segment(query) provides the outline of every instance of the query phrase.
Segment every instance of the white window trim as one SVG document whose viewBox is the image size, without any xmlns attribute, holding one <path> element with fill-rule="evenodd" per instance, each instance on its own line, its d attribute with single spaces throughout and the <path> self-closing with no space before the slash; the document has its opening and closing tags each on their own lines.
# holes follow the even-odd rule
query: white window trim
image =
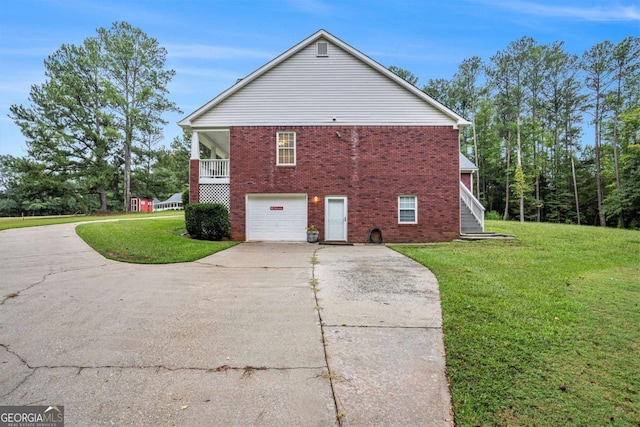
<svg viewBox="0 0 640 427">
<path fill-rule="evenodd" d="M 290 131 L 278 131 L 276 134 L 276 166 L 296 166 L 297 160 L 297 137 L 296 132 Z M 293 154 L 293 163 L 280 163 L 280 153 L 279 140 L 280 134 L 293 134 L 293 148 L 292 146 Z"/>
<path fill-rule="evenodd" d="M 326 41 L 320 41 L 316 42 L 316 56 L 319 57 L 328 57 L 329 55 L 329 43 Z M 326 53 L 321 53 L 320 50 L 320 44 L 324 44 L 326 49 Z"/>
<path fill-rule="evenodd" d="M 398 196 L 398 224 L 417 224 L 418 222 L 418 199 L 416 195 L 400 195 L 402 196 Z M 414 221 L 402 221 L 401 218 L 401 213 L 400 215 L 401 207 L 400 202 L 403 197 L 409 198 L 413 198 L 415 202 L 414 207 L 413 209 L 415 213 L 414 217 Z M 404 210 L 409 210 L 407 209 L 401 209 Z"/>
</svg>

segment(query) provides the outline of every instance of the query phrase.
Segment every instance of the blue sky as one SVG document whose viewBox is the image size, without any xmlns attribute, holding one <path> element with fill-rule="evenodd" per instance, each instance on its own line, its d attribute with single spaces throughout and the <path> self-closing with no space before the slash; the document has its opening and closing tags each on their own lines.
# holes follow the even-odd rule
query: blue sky
<svg viewBox="0 0 640 427">
<path fill-rule="evenodd" d="M 510 41 L 531 35 L 539 44 L 562 40 L 570 53 L 580 54 L 596 43 L 606 40 L 616 43 L 626 36 L 640 34 L 640 0 L 425 0 L 421 1 L 341 0 L 274 0 L 270 1 L 226 0 L 2 0 L 0 19 L 0 154 L 26 155 L 25 141 L 17 126 L 7 116 L 11 104 L 27 105 L 30 86 L 44 82 L 44 59 L 63 44 L 80 44 L 85 38 L 95 36 L 97 27 L 109 28 L 114 21 L 127 21 L 158 40 L 168 51 L 167 67 L 176 70 L 176 75 L 169 87 L 170 97 L 186 114 L 166 114 L 165 142 L 169 142 L 182 132 L 176 122 L 243 77 L 321 28 L 326 30 L 385 66 L 393 65 L 409 70 L 420 78 L 419 86 L 432 78 L 451 78 L 463 60 L 475 55 L 487 60 L 496 52 L 505 48 Z"/>
</svg>

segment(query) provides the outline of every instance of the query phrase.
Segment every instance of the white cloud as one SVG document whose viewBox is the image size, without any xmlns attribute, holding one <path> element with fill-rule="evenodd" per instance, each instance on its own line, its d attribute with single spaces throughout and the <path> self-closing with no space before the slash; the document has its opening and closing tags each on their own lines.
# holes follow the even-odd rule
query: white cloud
<svg viewBox="0 0 640 427">
<path fill-rule="evenodd" d="M 12 102 L 16 99 L 24 98 L 25 100 L 29 96 L 30 90 L 32 85 L 41 84 L 45 81 L 43 74 L 31 73 L 25 73 L 25 77 L 17 77 L 0 75 L 0 99 L 6 102 L 7 100 Z"/>
<path fill-rule="evenodd" d="M 406 60 L 428 62 L 438 62 L 459 61 L 459 54 L 448 52 L 432 52 L 423 54 L 413 53 L 409 53 L 398 51 L 390 51 L 372 51 L 369 56 L 373 58 L 390 58 L 393 60 Z M 398 64 L 389 64 L 393 66 Z"/>
<path fill-rule="evenodd" d="M 226 70 L 222 70 L 211 68 L 199 68 L 179 67 L 175 69 L 176 73 L 176 76 L 191 76 L 211 78 L 217 79 L 228 80 L 236 79 L 242 76 L 237 73 Z"/>
<path fill-rule="evenodd" d="M 71 14 L 76 14 L 80 13 L 87 16 L 106 17 L 111 17 L 103 27 L 109 28 L 112 21 L 129 21 L 133 26 L 138 26 L 131 21 L 147 24 L 168 25 L 175 24 L 176 17 L 171 15 L 166 15 L 158 11 L 160 9 L 145 7 L 144 2 L 120 1 L 97 1 L 75 0 L 49 0 L 44 2 L 61 10 L 66 10 Z"/>
<path fill-rule="evenodd" d="M 42 47 L 36 48 L 32 47 L 28 48 L 24 48 L 0 48 L 0 55 L 5 56 L 34 56 L 38 57 L 45 58 L 53 53 L 57 48 L 46 48 Z"/>
<path fill-rule="evenodd" d="M 577 5 L 573 6 L 569 5 L 546 4 L 532 1 L 509 1 L 479 0 L 478 2 L 500 7 L 521 13 L 521 14 L 545 17 L 574 19 L 588 21 L 640 21 L 640 7 L 633 5 L 626 5 L 612 4 L 604 6 L 596 6 L 585 4 Z"/>
<path fill-rule="evenodd" d="M 200 44 L 169 44 L 164 46 L 167 50 L 169 58 L 210 59 L 272 59 L 275 55 L 271 52 L 249 49 L 243 49 L 220 46 Z"/>
</svg>

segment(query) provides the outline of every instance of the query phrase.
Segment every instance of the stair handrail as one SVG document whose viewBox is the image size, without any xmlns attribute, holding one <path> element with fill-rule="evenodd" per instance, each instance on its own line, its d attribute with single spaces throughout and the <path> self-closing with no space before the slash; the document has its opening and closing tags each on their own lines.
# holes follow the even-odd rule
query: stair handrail
<svg viewBox="0 0 640 427">
<path fill-rule="evenodd" d="M 485 209 L 482 205 L 474 196 L 471 192 L 464 184 L 461 180 L 460 183 L 460 198 L 470 210 L 474 216 L 480 224 L 484 231 L 484 215 Z"/>
</svg>

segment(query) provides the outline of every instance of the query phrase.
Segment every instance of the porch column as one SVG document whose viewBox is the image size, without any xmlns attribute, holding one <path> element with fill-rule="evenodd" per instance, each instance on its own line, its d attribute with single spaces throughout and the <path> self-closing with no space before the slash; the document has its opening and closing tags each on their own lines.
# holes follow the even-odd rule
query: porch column
<svg viewBox="0 0 640 427">
<path fill-rule="evenodd" d="M 200 174 L 199 143 L 198 132 L 194 131 L 192 133 L 189 179 L 189 203 L 199 203 L 199 182 Z"/>
<path fill-rule="evenodd" d="M 198 159 L 200 158 L 199 139 L 197 130 L 192 132 L 191 149 L 191 159 Z"/>
<path fill-rule="evenodd" d="M 473 195 L 474 191 L 474 173 L 472 172 L 469 174 L 470 178 L 470 185 L 469 189 Z M 479 199 L 479 195 L 475 195 L 478 197 Z"/>
</svg>

